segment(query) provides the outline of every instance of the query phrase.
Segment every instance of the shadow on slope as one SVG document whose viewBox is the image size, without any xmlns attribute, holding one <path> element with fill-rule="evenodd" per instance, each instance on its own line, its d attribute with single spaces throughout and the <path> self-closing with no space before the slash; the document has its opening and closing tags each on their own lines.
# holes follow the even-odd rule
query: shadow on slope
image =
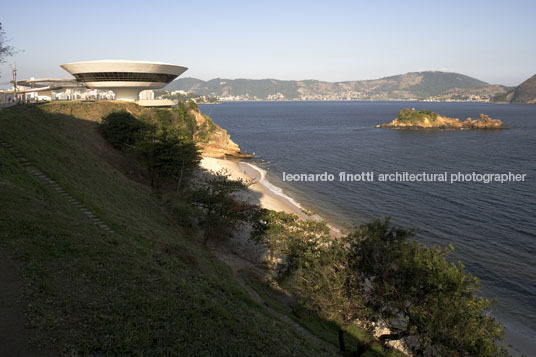
<svg viewBox="0 0 536 357">
<path fill-rule="evenodd" d="M 14 146 L 28 159 L 104 220 L 118 234 L 109 234 L 98 229 L 86 216 L 48 187 L 43 186 L 33 177 L 4 149 L 0 148 L 2 163 L 0 170 L 0 248 L 15 256 L 24 273 L 23 301 L 29 325 L 37 329 L 36 346 L 46 346 L 60 353 L 102 354 L 236 355 L 327 355 L 331 353 L 313 341 L 307 340 L 257 306 L 233 280 L 230 269 L 205 250 L 189 230 L 178 225 L 168 217 L 161 200 L 152 193 L 149 187 L 129 177 L 135 168 L 131 162 L 108 145 L 97 132 L 95 122 L 74 117 L 66 113 L 52 113 L 40 108 L 14 107 L 0 112 L 0 138 Z"/>
</svg>

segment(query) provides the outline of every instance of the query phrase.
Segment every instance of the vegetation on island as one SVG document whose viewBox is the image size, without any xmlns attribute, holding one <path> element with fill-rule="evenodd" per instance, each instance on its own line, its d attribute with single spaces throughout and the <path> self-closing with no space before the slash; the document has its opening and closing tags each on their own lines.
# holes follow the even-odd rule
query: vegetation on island
<svg viewBox="0 0 536 357">
<path fill-rule="evenodd" d="M 334 344 L 345 355 L 401 355 L 387 346 L 389 341 L 406 338 L 408 350 L 418 354 L 494 356 L 507 354 L 497 343 L 502 339 L 502 328 L 489 314 L 493 302 L 475 296 L 479 287 L 478 279 L 465 272 L 462 264 L 448 262 L 450 249 L 429 248 L 414 241 L 414 231 L 392 226 L 388 219 L 371 221 L 338 238 L 331 237 L 327 223 L 300 219 L 295 215 L 267 210 L 241 201 L 236 194 L 248 188 L 250 182 L 231 180 L 226 172 L 209 174 L 198 171 L 201 131 L 220 130 L 199 125 L 197 107 L 187 103 L 170 110 L 142 110 L 124 103 L 123 110 L 108 103 L 52 103 L 37 107 L 12 107 L 0 113 L 1 136 L 108 224 L 115 233 L 104 232 L 51 187 L 41 184 L 1 145 L 0 188 L 1 207 L 0 246 L 20 263 L 25 280 L 23 301 L 30 325 L 37 331 L 33 344 L 63 354 L 114 355 L 137 354 L 194 355 L 336 355 Z M 268 251 L 267 267 L 268 281 L 255 270 L 239 271 L 240 277 L 273 307 L 312 333 L 316 338 L 306 337 L 251 299 L 230 270 L 206 248 L 209 243 L 217 247 L 244 226 L 251 231 L 250 239 Z M 69 113 L 88 115 L 89 109 L 102 116 L 89 121 Z M 389 329 L 374 336 L 381 325 Z"/>
<path fill-rule="evenodd" d="M 397 118 L 388 124 L 382 124 L 378 127 L 385 128 L 408 129 L 506 129 L 501 120 L 495 120 L 484 114 L 480 114 L 479 119 L 473 120 L 469 117 L 464 121 L 454 118 L 445 117 L 429 110 L 418 110 L 405 108 L 399 111 Z"/>
<path fill-rule="evenodd" d="M 427 119 L 433 123 L 437 122 L 438 114 L 429 110 L 421 110 L 417 111 L 412 109 L 412 111 L 406 108 L 398 112 L 398 122 L 406 124 L 419 124 L 424 123 Z"/>
</svg>

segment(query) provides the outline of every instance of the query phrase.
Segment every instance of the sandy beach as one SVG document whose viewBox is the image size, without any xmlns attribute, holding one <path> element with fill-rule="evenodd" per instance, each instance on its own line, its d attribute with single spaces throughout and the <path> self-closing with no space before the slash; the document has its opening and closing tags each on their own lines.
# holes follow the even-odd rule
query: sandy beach
<svg viewBox="0 0 536 357">
<path fill-rule="evenodd" d="M 308 215 L 304 209 L 299 204 L 283 194 L 278 193 L 279 188 L 272 185 L 269 181 L 265 180 L 259 168 L 245 162 L 238 161 L 231 159 L 221 159 L 205 157 L 201 161 L 200 166 L 208 171 L 217 172 L 225 169 L 232 179 L 254 180 L 254 182 L 246 192 L 239 194 L 241 199 L 253 204 L 259 204 L 262 208 L 294 214 L 303 219 L 322 221 L 325 219 L 317 214 Z M 344 233 L 341 229 L 328 222 L 328 226 L 330 229 L 330 234 L 334 237 L 340 237 Z"/>
<path fill-rule="evenodd" d="M 314 219 L 314 216 L 309 216 L 304 213 L 301 208 L 285 197 L 278 194 L 270 189 L 262 179 L 262 174 L 252 166 L 246 163 L 233 160 L 219 159 L 206 157 L 201 160 L 201 167 L 209 171 L 216 172 L 220 171 L 224 168 L 229 173 L 232 179 L 254 180 L 255 181 L 241 197 L 249 202 L 253 204 L 260 204 L 263 208 L 295 214 L 301 218 Z"/>
</svg>

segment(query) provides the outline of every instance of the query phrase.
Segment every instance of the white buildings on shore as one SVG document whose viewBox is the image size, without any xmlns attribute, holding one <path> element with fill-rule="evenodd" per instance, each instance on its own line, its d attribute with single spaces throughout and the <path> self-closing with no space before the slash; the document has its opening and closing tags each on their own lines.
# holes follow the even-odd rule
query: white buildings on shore
<svg viewBox="0 0 536 357">
<path fill-rule="evenodd" d="M 144 90 L 139 93 L 139 100 L 154 100 L 155 98 L 155 94 L 153 90 Z"/>
</svg>

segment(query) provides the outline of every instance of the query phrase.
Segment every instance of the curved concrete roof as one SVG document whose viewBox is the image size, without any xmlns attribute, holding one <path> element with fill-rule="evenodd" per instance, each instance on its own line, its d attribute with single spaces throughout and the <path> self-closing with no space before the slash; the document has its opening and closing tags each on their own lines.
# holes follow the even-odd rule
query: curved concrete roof
<svg viewBox="0 0 536 357">
<path fill-rule="evenodd" d="M 74 76 L 79 82 L 83 82 L 88 88 L 110 89 L 114 91 L 116 95 L 116 99 L 125 100 L 137 100 L 139 91 L 146 89 L 158 89 L 164 87 L 189 68 L 165 63 L 124 60 L 99 60 L 97 61 L 74 62 L 61 65 L 62 68 Z"/>
<path fill-rule="evenodd" d="M 103 72 L 123 72 L 146 73 L 157 73 L 168 74 L 178 76 L 187 70 L 187 67 L 180 66 L 164 63 L 139 61 L 119 60 L 100 60 L 94 61 L 75 62 L 60 65 L 63 69 L 72 74 L 82 73 Z"/>
</svg>

